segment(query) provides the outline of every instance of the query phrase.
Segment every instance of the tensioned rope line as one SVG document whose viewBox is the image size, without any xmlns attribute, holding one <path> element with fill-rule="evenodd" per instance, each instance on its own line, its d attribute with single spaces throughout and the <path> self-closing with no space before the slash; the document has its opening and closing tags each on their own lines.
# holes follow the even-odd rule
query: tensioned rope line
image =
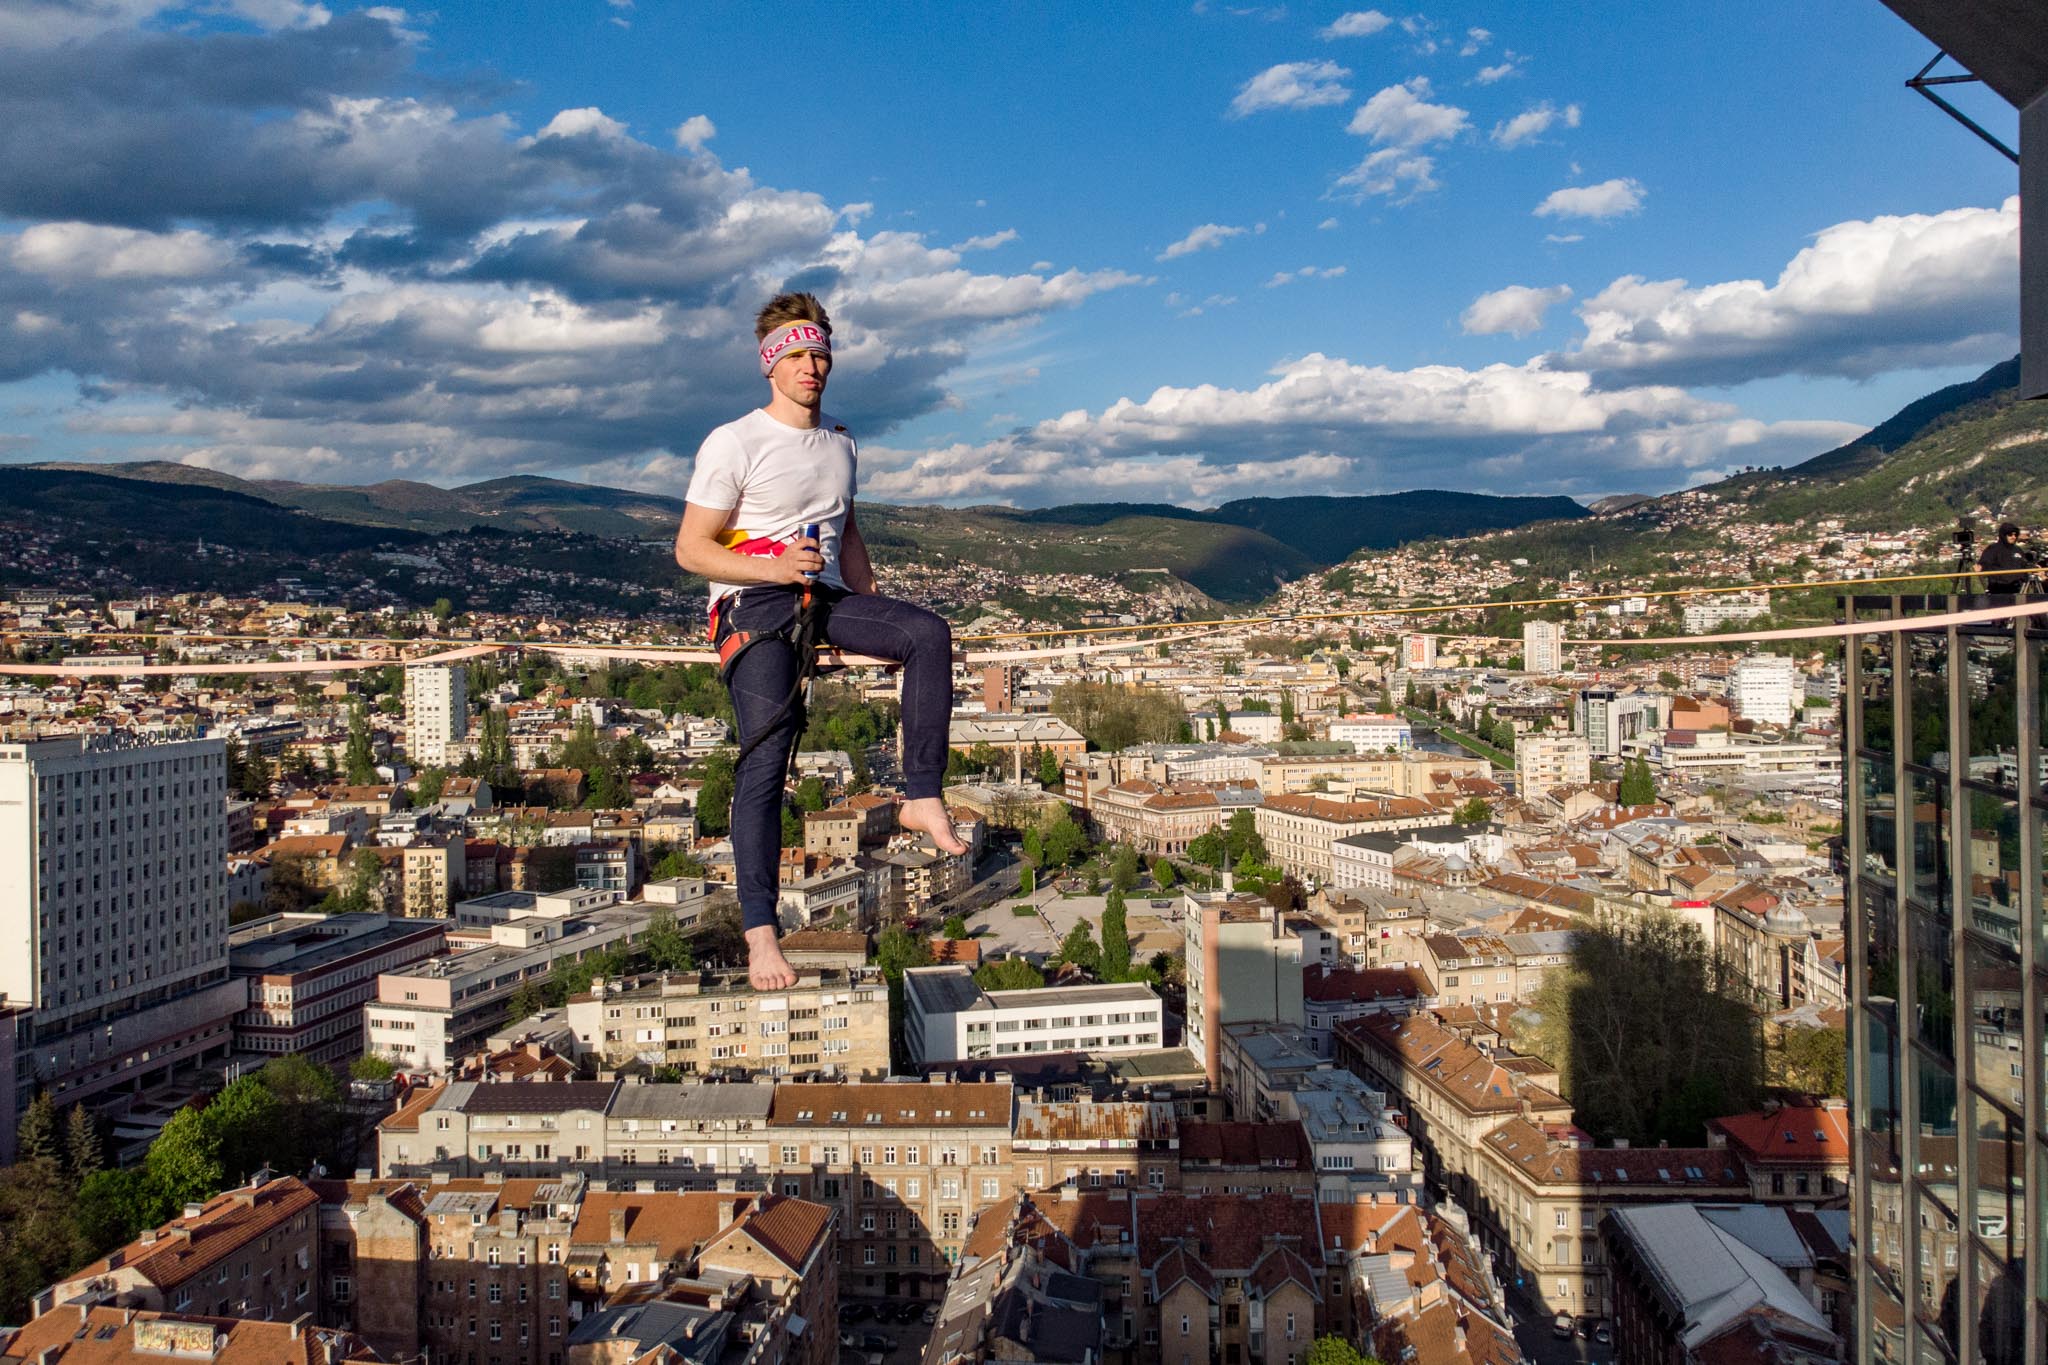
<svg viewBox="0 0 2048 1365">
<path fill-rule="evenodd" d="M 1159 622 L 1100 627 L 1009 632 L 960 637 L 962 642 L 1014 639 L 1067 638 L 1195 628 L 1154 640 L 962 653 L 960 662 L 977 663 L 1085 655 L 1205 637 L 1229 626 L 1438 614 L 1489 609 L 1563 605 L 1748 592 L 1781 592 L 2002 576 L 2012 571 L 1968 570 L 1832 580 L 1755 582 L 1750 584 L 1314 612 L 1287 612 L 1184 623 Z M 0 676 L 99 676 L 227 675 L 313 673 L 454 662 L 514 649 L 653 663 L 717 663 L 715 651 L 687 646 L 609 646 L 560 641 L 486 641 L 410 660 L 338 659 L 231 664 L 106 664 L 87 659 L 39 665 L 0 664 Z M 1884 622 L 1802 627 L 1772 631 L 1561 642 L 1572 647 L 1627 647 L 1639 645 L 1686 645 L 1822 638 L 1887 631 Z M 2045 603 L 1909 618 L 1888 629 L 1901 630 L 2038 615 Z M 171 637 L 181 641 L 334 644 L 412 645 L 416 640 L 368 637 L 290 637 L 201 635 Z M 826 666 L 894 666 L 892 661 L 826 651 Z M 126 632 L 96 635 L 90 638 L 165 639 L 161 633 Z M 64 635 L 47 632 L 18 632 L 20 638 Z"/>
</svg>

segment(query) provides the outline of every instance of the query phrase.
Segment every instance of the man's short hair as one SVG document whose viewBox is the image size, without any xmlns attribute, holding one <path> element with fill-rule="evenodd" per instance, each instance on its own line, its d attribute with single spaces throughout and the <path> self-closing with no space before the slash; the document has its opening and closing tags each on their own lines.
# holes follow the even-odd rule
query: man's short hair
<svg viewBox="0 0 2048 1365">
<path fill-rule="evenodd" d="M 769 300 L 757 314 L 755 326 L 757 341 L 762 341 L 778 328 L 799 321 L 815 323 L 830 337 L 833 326 L 822 303 L 810 292 L 781 293 Z"/>
</svg>

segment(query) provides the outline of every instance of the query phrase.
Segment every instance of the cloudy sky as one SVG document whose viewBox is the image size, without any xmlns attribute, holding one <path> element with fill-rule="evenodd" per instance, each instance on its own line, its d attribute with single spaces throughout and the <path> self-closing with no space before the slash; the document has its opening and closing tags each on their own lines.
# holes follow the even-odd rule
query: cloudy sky
<svg viewBox="0 0 2048 1365">
<path fill-rule="evenodd" d="M 1436 4 L 1421 12 L 1301 5 L 757 5 L 652 0 L 445 0 L 431 10 L 282 0 L 5 0 L 0 5 L 0 460 L 179 460 L 253 477 L 453 484 L 527 472 L 680 493 L 703 433 L 761 400 L 748 319 L 777 287 L 818 290 L 839 326 L 830 408 L 863 439 L 863 497 L 960 503 L 1143 499 L 1202 505 L 1253 494 L 1375 492 L 1421 487 L 1592 495 L 1678 488 L 1744 465 L 1789 463 L 1835 446 L 1930 388 L 1969 376 L 2017 350 L 2017 216 L 2013 167 L 1900 86 L 1932 50 L 1875 0 Z M 1977 98 L 1971 109 L 2010 138 L 2011 113 Z"/>
</svg>

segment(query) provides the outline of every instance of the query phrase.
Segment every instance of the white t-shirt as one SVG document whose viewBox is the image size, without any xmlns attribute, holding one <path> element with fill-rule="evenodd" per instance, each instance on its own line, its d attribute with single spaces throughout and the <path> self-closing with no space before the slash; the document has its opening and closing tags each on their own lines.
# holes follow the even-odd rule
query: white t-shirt
<svg viewBox="0 0 2048 1365">
<path fill-rule="evenodd" d="M 857 445 L 844 426 L 822 413 L 819 428 L 799 430 L 757 408 L 741 418 L 712 430 L 699 448 L 685 500 L 706 509 L 730 509 L 718 543 L 739 553 L 763 552 L 769 544 L 797 540 L 806 524 L 817 523 L 824 567 L 817 580 L 844 590 L 839 564 L 840 541 L 857 486 Z M 709 587 L 712 601 L 745 585 L 713 581 Z"/>
</svg>

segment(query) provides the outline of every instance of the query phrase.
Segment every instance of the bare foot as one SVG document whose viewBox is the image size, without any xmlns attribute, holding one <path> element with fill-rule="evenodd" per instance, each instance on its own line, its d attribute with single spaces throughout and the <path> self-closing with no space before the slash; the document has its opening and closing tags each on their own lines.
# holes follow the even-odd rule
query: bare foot
<svg viewBox="0 0 2048 1365">
<path fill-rule="evenodd" d="M 749 950 L 749 973 L 751 985 L 758 990 L 780 990 L 792 987 L 797 983 L 797 974 L 787 961 L 779 945 L 778 930 L 772 926 L 763 926 L 746 931 L 745 936 Z"/>
<path fill-rule="evenodd" d="M 958 836 L 941 798 L 932 797 L 904 801 L 898 815 L 898 823 L 903 828 L 922 833 L 930 837 L 941 852 L 957 856 L 968 853 L 968 847 Z"/>
</svg>

